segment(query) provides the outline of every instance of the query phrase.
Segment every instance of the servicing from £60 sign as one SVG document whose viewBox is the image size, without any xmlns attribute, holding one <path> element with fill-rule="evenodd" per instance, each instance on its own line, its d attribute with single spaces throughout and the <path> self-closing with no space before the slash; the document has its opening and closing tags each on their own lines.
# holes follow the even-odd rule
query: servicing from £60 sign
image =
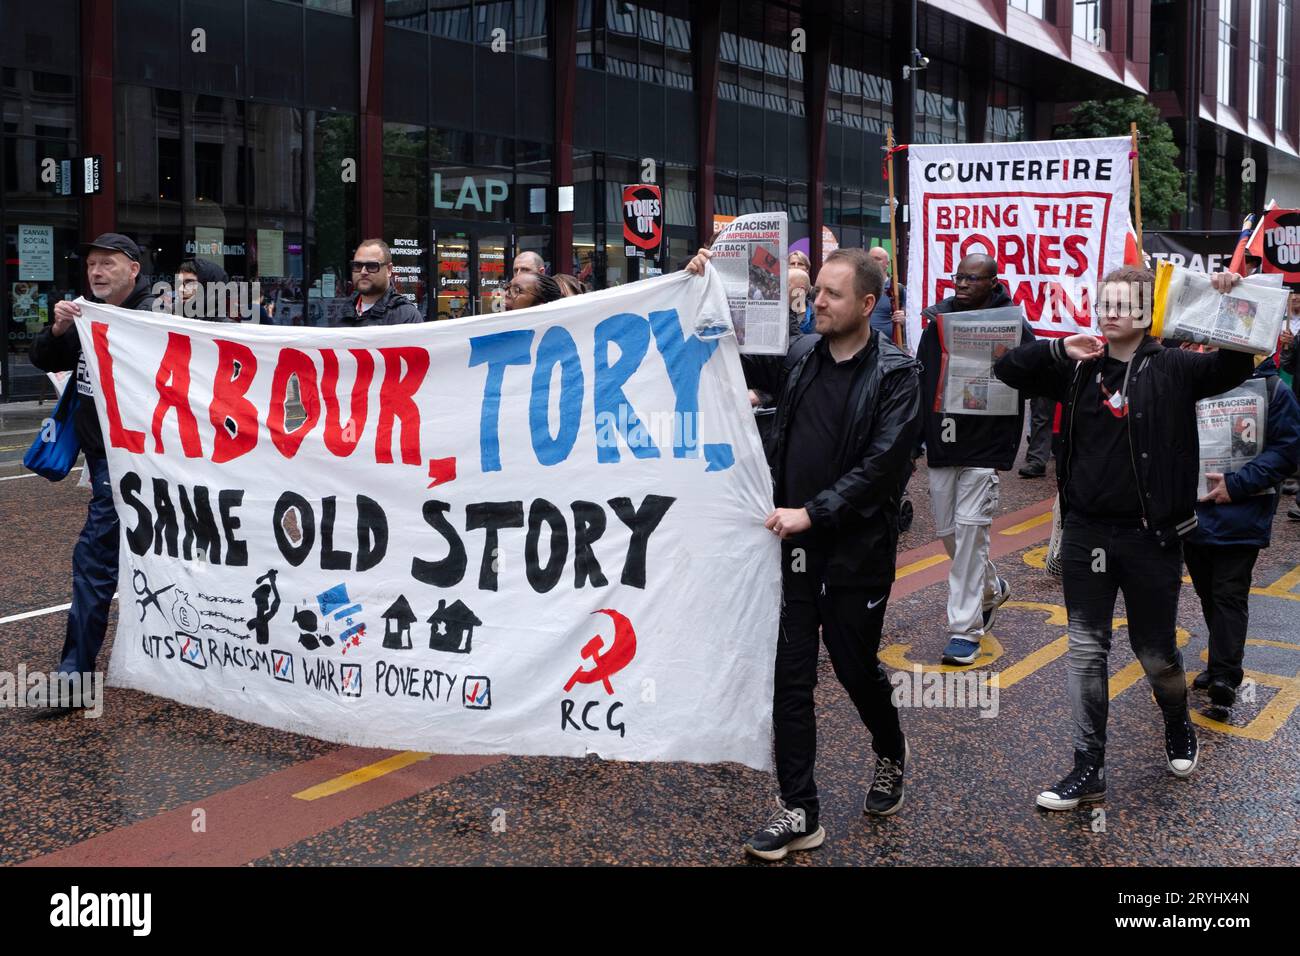
<svg viewBox="0 0 1300 956">
<path fill-rule="evenodd" d="M 723 286 L 711 268 L 704 276 L 676 274 L 530 309 L 465 320 L 353 330 L 217 324 L 81 302 L 77 326 L 106 442 L 116 507 L 121 520 L 120 617 L 108 681 L 284 730 L 355 745 L 455 753 L 585 755 L 631 760 L 734 761 L 769 768 L 771 695 L 780 590 L 779 544 L 761 523 L 772 507 L 771 482 L 750 410 Z"/>
</svg>

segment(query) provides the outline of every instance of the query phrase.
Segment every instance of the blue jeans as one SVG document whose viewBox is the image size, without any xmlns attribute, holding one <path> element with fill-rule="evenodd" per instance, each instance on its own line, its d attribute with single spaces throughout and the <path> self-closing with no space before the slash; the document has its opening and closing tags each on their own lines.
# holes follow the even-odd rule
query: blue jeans
<svg viewBox="0 0 1300 956">
<path fill-rule="evenodd" d="M 65 673 L 89 673 L 94 671 L 96 659 L 104 640 L 111 601 L 117 588 L 120 526 L 112 495 L 107 459 L 87 457 L 85 461 L 92 485 L 92 495 L 88 508 L 87 519 L 73 552 L 73 595 L 66 627 L 66 634 L 59 671 Z"/>
<path fill-rule="evenodd" d="M 1074 727 L 1074 749 L 1097 762 L 1104 762 L 1109 696 L 1107 665 L 1117 593 L 1122 590 L 1126 601 L 1129 640 L 1167 722 L 1187 717 L 1187 693 L 1182 658 L 1176 644 L 1176 620 L 1182 572 L 1182 551 L 1180 542 L 1162 549 L 1153 534 L 1140 528 L 1119 528 L 1091 522 L 1072 512 L 1065 518 L 1061 547 L 1064 595 L 1068 618 L 1068 690 Z"/>
</svg>

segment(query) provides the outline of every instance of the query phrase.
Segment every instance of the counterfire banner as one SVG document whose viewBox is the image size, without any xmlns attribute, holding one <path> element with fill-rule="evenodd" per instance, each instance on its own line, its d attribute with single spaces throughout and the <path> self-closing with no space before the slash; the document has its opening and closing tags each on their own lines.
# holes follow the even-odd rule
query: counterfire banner
<svg viewBox="0 0 1300 956">
<path fill-rule="evenodd" d="M 703 278 L 680 273 L 534 308 L 474 319 L 356 330 L 217 324 L 84 303 L 77 323 L 106 441 L 121 528 L 120 616 L 108 681 L 269 726 L 354 745 L 453 753 L 587 755 L 632 760 L 737 761 L 762 770 L 770 765 L 770 713 L 780 585 L 778 541 L 761 524 L 773 506 L 770 479 L 748 401 L 722 283 L 711 268 Z"/>
<path fill-rule="evenodd" d="M 963 255 L 980 252 L 995 256 L 1002 280 L 1038 335 L 1057 336 L 1092 330 L 1091 307 L 1100 277 L 1123 264 L 1131 179 L 1128 138 L 989 144 L 910 145 L 908 155 L 913 230 L 909 245 L 907 316 L 909 342 L 914 350 L 922 331 L 921 311 L 954 292 L 951 277 Z"/>
</svg>

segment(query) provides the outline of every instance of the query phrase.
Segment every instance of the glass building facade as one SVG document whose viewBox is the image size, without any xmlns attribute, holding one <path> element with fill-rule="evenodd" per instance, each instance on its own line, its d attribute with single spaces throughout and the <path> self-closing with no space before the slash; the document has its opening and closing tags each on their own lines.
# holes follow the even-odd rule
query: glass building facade
<svg viewBox="0 0 1300 956">
<path fill-rule="evenodd" d="M 185 259 L 208 258 L 235 279 L 259 282 L 262 321 L 330 326 L 352 306 L 348 261 L 361 238 L 382 237 L 393 250 L 396 284 L 430 320 L 478 314 L 496 307 L 517 253 L 536 250 L 552 272 L 568 272 L 598 289 L 677 268 L 728 217 L 775 209 L 789 214 L 791 244 L 865 247 L 889 241 L 882 159 L 887 129 L 908 129 L 915 142 L 1007 141 L 1047 135 L 1057 104 L 1036 75 L 1088 76 L 1041 54 L 925 2 L 918 40 L 931 62 L 918 76 L 914 102 L 901 75 L 905 3 L 726 0 L 46 0 L 0 5 L 0 183 L 1 282 L 0 401 L 49 396 L 49 385 L 26 356 L 57 300 L 86 291 L 78 243 L 101 231 L 124 231 L 143 247 L 142 271 L 166 282 Z M 664 195 L 664 241 L 657 256 L 641 260 L 624 255 L 622 187 L 655 182 Z M 87 156 L 102 158 L 102 192 L 85 198 L 62 190 L 64 170 Z M 1289 100 L 1272 112 L 1290 124 Z"/>
</svg>

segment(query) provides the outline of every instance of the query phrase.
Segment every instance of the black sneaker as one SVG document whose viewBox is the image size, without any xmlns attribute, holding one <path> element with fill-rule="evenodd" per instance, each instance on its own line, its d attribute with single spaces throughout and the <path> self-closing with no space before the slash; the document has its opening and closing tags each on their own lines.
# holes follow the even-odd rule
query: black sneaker
<svg viewBox="0 0 1300 956">
<path fill-rule="evenodd" d="M 1208 694 L 1212 702 L 1220 707 L 1229 708 L 1235 704 L 1236 690 L 1225 678 L 1216 678 L 1208 684 Z"/>
<path fill-rule="evenodd" d="M 747 853 L 764 860 L 775 861 L 783 859 L 789 852 L 817 848 L 825 841 L 825 829 L 819 825 L 808 833 L 806 815 L 800 810 L 788 810 L 782 806 L 766 826 L 755 833 L 746 841 L 744 848 Z"/>
<path fill-rule="evenodd" d="M 875 773 L 872 785 L 865 798 L 863 810 L 864 814 L 887 816 L 896 813 L 903 805 L 905 796 L 903 780 L 906 766 L 910 760 L 910 744 L 905 740 L 905 753 L 901 760 L 877 756 L 875 764 Z"/>
<path fill-rule="evenodd" d="M 1195 731 L 1188 715 L 1172 722 L 1166 721 L 1165 744 L 1169 770 L 1176 776 L 1182 778 L 1190 776 L 1198 764 L 1199 750 Z"/>
<path fill-rule="evenodd" d="M 1207 690 L 1210 684 L 1210 675 L 1208 670 L 1198 674 L 1193 681 L 1192 688 L 1199 690 Z"/>
<path fill-rule="evenodd" d="M 1026 463 L 1018 472 L 1019 476 L 1023 478 L 1038 478 L 1046 476 L 1046 468 L 1044 463 Z"/>
<path fill-rule="evenodd" d="M 1297 504 L 1290 507 L 1287 512 L 1287 517 L 1292 520 L 1300 521 L 1300 504 Z"/>
<path fill-rule="evenodd" d="M 1051 810 L 1074 810 L 1081 803 L 1105 800 L 1105 766 L 1084 755 L 1076 752 L 1074 769 L 1056 786 L 1039 794 L 1035 803 L 1040 807 Z"/>
</svg>

